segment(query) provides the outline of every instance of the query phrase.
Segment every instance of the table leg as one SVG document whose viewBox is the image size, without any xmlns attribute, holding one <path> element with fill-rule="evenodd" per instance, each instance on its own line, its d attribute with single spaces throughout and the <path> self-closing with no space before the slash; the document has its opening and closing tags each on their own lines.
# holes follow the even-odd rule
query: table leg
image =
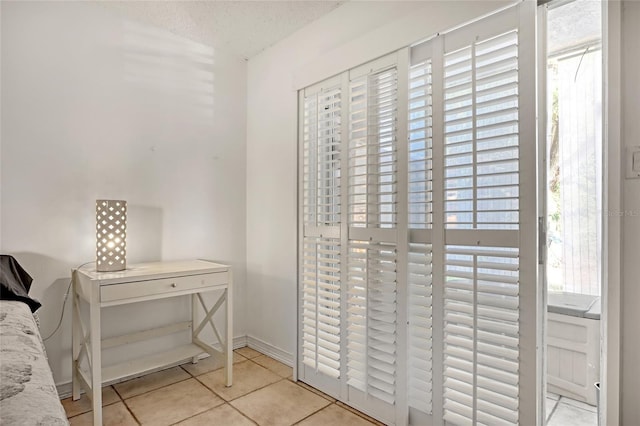
<svg viewBox="0 0 640 426">
<path fill-rule="evenodd" d="M 197 319 L 197 293 L 193 293 L 191 297 L 191 302 L 192 306 L 191 310 L 192 314 L 192 342 L 194 342 L 197 337 L 195 330 L 196 330 L 196 324 L 198 324 Z M 197 355 L 192 358 L 192 364 L 196 364 L 198 361 L 198 357 Z"/>
<path fill-rule="evenodd" d="M 226 291 L 226 301 L 225 305 L 226 317 L 226 328 L 225 362 L 226 386 L 232 386 L 233 352 L 233 312 L 232 305 L 233 307 L 232 292 L 232 272 L 229 270 L 229 282 Z"/>
<path fill-rule="evenodd" d="M 93 426 L 102 426 L 102 395 L 101 391 L 102 385 L 101 362 L 101 317 L 99 295 L 99 289 L 93 288 L 90 306 L 90 342 L 91 364 L 91 384 L 93 412 Z"/>
<path fill-rule="evenodd" d="M 83 336 L 82 335 L 80 324 L 81 319 L 79 315 L 79 301 L 77 298 L 77 285 L 75 277 L 76 271 L 72 271 L 72 290 L 71 294 L 72 300 L 72 398 L 74 401 L 80 399 L 80 382 L 78 377 L 79 359 L 80 350 Z"/>
</svg>

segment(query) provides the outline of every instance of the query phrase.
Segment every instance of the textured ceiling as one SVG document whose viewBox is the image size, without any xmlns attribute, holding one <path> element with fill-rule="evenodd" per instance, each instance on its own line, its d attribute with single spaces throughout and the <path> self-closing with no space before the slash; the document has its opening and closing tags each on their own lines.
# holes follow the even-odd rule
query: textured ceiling
<svg viewBox="0 0 640 426">
<path fill-rule="evenodd" d="M 345 0 L 309 1 L 304 0 L 292 1 L 220 1 L 214 0 L 202 1 L 120 1 L 104 0 L 98 4 L 117 12 L 122 16 L 139 22 L 167 29 L 175 34 L 225 50 L 245 58 L 249 58 L 281 40 L 297 30 L 339 6 Z"/>
</svg>

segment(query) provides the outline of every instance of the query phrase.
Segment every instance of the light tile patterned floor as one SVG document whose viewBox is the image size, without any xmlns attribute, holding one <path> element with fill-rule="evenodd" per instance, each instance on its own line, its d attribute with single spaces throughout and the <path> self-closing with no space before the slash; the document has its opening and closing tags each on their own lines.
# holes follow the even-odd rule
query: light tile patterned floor
<svg viewBox="0 0 640 426">
<path fill-rule="evenodd" d="M 209 358 L 194 364 L 185 364 L 103 388 L 103 422 L 104 426 L 153 425 L 212 426 L 291 425 L 298 424 L 308 426 L 319 425 L 364 426 L 381 424 L 363 414 L 344 406 L 325 394 L 304 384 L 291 381 L 293 369 L 252 349 L 246 347 L 234 351 L 234 385 L 230 388 L 224 387 L 222 365 Z M 70 397 L 62 401 L 72 426 L 92 424 L 91 403 L 84 394 L 80 400 L 72 401 Z"/>
<path fill-rule="evenodd" d="M 178 366 L 103 388 L 103 422 L 105 426 L 153 425 L 212 426 L 290 425 L 319 426 L 329 425 L 354 426 L 381 425 L 382 424 L 303 383 L 291 382 L 292 369 L 285 365 L 246 346 L 234 352 L 234 386 L 228 389 L 224 386 L 222 365 L 211 358 Z M 550 393 L 546 397 L 547 426 L 597 426 L 596 407 Z M 70 397 L 62 401 L 72 426 L 92 425 L 91 403 L 84 394 L 79 401 L 72 401 Z"/>
</svg>

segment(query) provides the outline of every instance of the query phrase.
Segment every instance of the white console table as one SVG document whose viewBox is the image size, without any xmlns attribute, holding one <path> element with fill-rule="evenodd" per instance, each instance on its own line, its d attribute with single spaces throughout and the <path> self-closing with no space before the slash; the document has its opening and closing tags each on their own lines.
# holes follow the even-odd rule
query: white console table
<svg viewBox="0 0 640 426">
<path fill-rule="evenodd" d="M 93 266 L 72 270 L 73 291 L 72 352 L 72 378 L 73 400 L 79 399 L 81 387 L 85 389 L 93 404 L 93 421 L 95 426 L 102 426 L 102 397 L 101 390 L 103 383 L 113 381 L 191 359 L 195 363 L 200 355 L 205 352 L 216 357 L 223 357 L 225 368 L 227 387 L 232 384 L 232 274 L 229 266 L 198 260 L 173 262 L 159 262 L 128 265 L 127 269 L 119 272 L 96 272 Z M 101 338 L 101 309 L 112 306 L 189 295 L 192 301 L 192 320 L 105 339 Z M 108 366 L 103 365 L 101 353 L 103 349 L 140 341 L 189 329 L 192 331 L 192 342 L 166 351 Z M 199 336 L 207 325 L 212 329 L 221 346 L 221 351 L 202 341 Z M 223 305 L 226 312 L 225 336 L 220 336 L 212 317 Z M 212 307 L 207 307 L 201 293 L 222 290 L 222 294 Z M 80 307 L 81 303 L 88 304 L 88 318 L 83 318 Z M 203 307 L 204 318 L 197 320 L 197 304 Z"/>
</svg>

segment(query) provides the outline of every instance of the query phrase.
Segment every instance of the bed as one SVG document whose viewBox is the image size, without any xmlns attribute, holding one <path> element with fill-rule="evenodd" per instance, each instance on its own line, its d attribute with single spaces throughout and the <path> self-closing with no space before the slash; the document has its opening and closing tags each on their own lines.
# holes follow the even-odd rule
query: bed
<svg viewBox="0 0 640 426">
<path fill-rule="evenodd" d="M 6 261 L 8 256 L 0 255 L 0 279 L 2 286 L 2 300 L 0 300 L 0 425 L 45 425 L 49 426 L 68 425 L 66 415 L 59 399 L 38 326 L 32 311 L 32 305 L 21 299 L 25 296 L 12 294 L 8 289 L 11 285 L 11 276 L 15 274 L 16 268 Z M 24 291 L 28 292 L 28 286 Z"/>
</svg>

